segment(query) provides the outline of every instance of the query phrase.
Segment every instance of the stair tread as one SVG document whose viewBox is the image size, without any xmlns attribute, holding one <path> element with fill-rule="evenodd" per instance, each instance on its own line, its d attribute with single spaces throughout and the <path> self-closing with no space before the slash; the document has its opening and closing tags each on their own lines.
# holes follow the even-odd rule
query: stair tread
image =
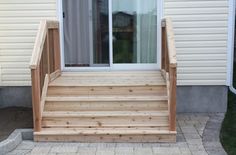
<svg viewBox="0 0 236 155">
<path fill-rule="evenodd" d="M 87 96 L 87 95 L 85 96 L 52 96 L 48 96 L 46 97 L 46 101 L 163 101 L 168 99 L 168 97 L 166 96 L 135 96 L 129 95 L 130 96 L 119 95 L 121 96 L 115 95 L 109 95 L 103 96 L 105 95 L 100 95 L 94 96 L 96 95 L 91 96 Z"/>
<path fill-rule="evenodd" d="M 109 117 L 114 116 L 112 117 L 119 116 L 125 117 L 132 116 L 167 116 L 169 115 L 169 112 L 167 111 L 82 111 L 78 112 L 70 111 L 44 111 L 43 113 L 43 117 L 104 117 Z"/>
<path fill-rule="evenodd" d="M 158 71 L 125 71 L 127 72 L 121 71 L 115 71 L 109 72 L 105 71 L 107 72 L 85 72 L 75 73 L 67 72 L 63 72 L 62 75 L 48 85 L 51 86 L 139 86 L 156 85 L 154 86 L 166 85 L 165 81 L 160 72 Z"/>
<path fill-rule="evenodd" d="M 142 123 L 138 124 L 135 124 L 135 126 L 125 124 L 121 124 L 120 122 L 120 124 L 106 125 L 101 126 L 95 125 L 79 124 L 81 125 L 46 125 L 42 127 L 49 128 L 88 128 L 86 129 L 93 128 L 98 128 L 96 127 L 105 128 L 110 128 L 114 127 L 119 128 L 125 128 L 125 127 L 129 128 L 133 128 L 133 129 L 137 127 L 139 128 L 146 127 L 158 128 L 163 127 L 169 127 L 169 123 L 167 120 L 166 122 L 156 124 L 156 123 L 149 124 L 151 123 L 146 124 Z"/>
<path fill-rule="evenodd" d="M 83 82 L 84 83 L 80 82 L 77 81 L 81 81 L 81 79 L 75 80 L 67 79 L 69 80 L 59 80 L 54 82 L 54 81 L 49 84 L 49 86 L 82 86 L 80 87 L 87 86 L 165 86 L 166 84 L 165 82 L 161 80 L 159 82 L 158 80 L 147 83 L 144 83 L 135 81 L 128 83 L 124 81 L 122 82 L 124 83 L 108 83 L 112 81 L 110 79 L 109 82 L 99 83 L 92 83 L 92 81 L 88 81 L 82 80 Z M 106 81 L 108 81 L 107 79 Z"/>
<path fill-rule="evenodd" d="M 41 128 L 43 129 L 39 132 L 34 132 L 34 135 L 86 135 L 84 134 L 89 135 L 89 134 L 93 135 L 95 134 L 98 135 L 98 134 L 105 135 L 103 134 L 110 135 L 108 134 L 113 135 L 111 134 L 118 135 L 116 134 L 123 135 L 142 134 L 176 134 L 176 131 L 162 130 L 158 130 L 151 128 L 138 128 L 134 129 L 130 128 L 101 128 L 97 129 L 89 128 Z"/>
<path fill-rule="evenodd" d="M 142 71 L 135 71 L 131 70 L 133 71 L 97 71 L 81 72 L 62 72 L 62 75 L 60 76 L 70 76 L 68 77 L 75 76 L 96 76 L 96 77 L 100 76 L 104 77 L 105 76 L 110 76 L 117 77 L 117 75 L 122 76 L 136 76 L 134 77 L 141 76 L 161 76 L 161 72 L 159 71 L 146 71 L 148 70 Z"/>
</svg>

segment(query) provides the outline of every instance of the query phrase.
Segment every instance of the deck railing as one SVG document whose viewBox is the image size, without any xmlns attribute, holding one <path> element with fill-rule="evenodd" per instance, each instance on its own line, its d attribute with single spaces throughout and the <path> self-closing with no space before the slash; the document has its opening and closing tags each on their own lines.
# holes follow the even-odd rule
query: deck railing
<svg viewBox="0 0 236 155">
<path fill-rule="evenodd" d="M 164 72 L 167 83 L 168 100 L 169 112 L 169 127 L 170 131 L 176 131 L 176 77 L 177 67 L 176 52 L 174 34 L 173 27 L 171 18 L 170 17 L 166 17 L 168 18 L 163 19 L 162 24 L 162 69 Z"/>
<path fill-rule="evenodd" d="M 61 70 L 60 63 L 60 55 L 59 22 L 57 21 L 50 21 L 42 20 L 40 23 L 35 42 L 31 60 L 30 63 L 31 74 L 32 84 L 32 102 L 34 121 L 34 129 L 35 131 L 39 131 L 41 130 L 41 126 L 42 114 L 44 106 L 47 89 L 49 81 L 50 81 L 57 76 L 60 75 Z"/>
</svg>

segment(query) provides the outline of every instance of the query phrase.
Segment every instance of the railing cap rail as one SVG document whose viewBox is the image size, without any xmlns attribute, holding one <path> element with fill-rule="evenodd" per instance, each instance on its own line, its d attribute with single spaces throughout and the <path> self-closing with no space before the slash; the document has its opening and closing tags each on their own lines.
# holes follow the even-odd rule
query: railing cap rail
<svg viewBox="0 0 236 155">
<path fill-rule="evenodd" d="M 41 57 L 44 44 L 45 38 L 46 38 L 47 30 L 50 29 L 59 28 L 59 22 L 55 20 L 41 20 L 39 26 L 35 41 L 33 50 L 32 55 L 30 62 L 30 69 L 36 69 L 39 65 L 39 64 Z"/>
<path fill-rule="evenodd" d="M 172 21 L 171 17 L 166 17 L 162 20 L 162 24 L 165 28 L 166 27 L 167 43 L 169 54 L 169 62 L 171 67 L 177 67 L 176 51 L 175 40 L 174 34 Z"/>
</svg>

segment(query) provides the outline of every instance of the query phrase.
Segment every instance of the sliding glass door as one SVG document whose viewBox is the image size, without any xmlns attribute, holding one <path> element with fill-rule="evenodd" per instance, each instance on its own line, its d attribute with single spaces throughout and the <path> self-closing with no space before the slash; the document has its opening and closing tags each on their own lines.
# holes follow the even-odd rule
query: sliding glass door
<svg viewBox="0 0 236 155">
<path fill-rule="evenodd" d="M 126 69 L 131 65 L 137 69 L 152 66 L 152 68 L 158 68 L 158 64 L 159 60 L 158 55 L 160 45 L 158 41 L 159 34 L 158 33 L 158 28 L 160 28 L 160 20 L 158 14 L 158 7 L 157 0 L 81 0 L 63 0 L 63 10 L 64 16 L 63 20 L 64 30 L 64 57 L 65 67 L 84 68 L 94 68 L 105 67 L 111 69 Z"/>
<path fill-rule="evenodd" d="M 112 21 L 113 29 L 112 27 L 113 35 L 113 63 L 135 64 L 139 63 L 142 64 L 157 63 L 157 1 L 155 0 L 112 0 L 112 13 L 113 23 Z"/>
</svg>

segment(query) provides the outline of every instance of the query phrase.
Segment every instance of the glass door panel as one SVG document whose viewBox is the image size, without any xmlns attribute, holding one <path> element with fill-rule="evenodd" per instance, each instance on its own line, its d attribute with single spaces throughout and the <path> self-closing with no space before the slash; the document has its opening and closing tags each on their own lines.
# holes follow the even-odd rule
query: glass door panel
<svg viewBox="0 0 236 155">
<path fill-rule="evenodd" d="M 64 55 L 65 67 L 92 67 L 109 66 L 109 9 L 108 0 L 63 0 L 63 10 L 64 18 L 63 16 L 64 38 Z"/>
<path fill-rule="evenodd" d="M 113 50 L 113 63 L 116 64 L 152 64 L 157 63 L 157 0 L 112 0 L 112 18 Z"/>
</svg>

